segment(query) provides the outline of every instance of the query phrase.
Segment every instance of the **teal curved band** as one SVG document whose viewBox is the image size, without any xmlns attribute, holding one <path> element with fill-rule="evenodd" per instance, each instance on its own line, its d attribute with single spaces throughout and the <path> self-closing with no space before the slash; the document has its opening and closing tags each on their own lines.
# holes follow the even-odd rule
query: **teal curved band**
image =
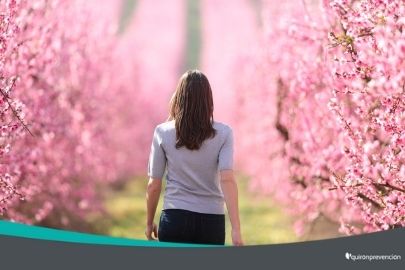
<svg viewBox="0 0 405 270">
<path fill-rule="evenodd" d="M 174 243 L 166 242 L 152 241 L 137 239 L 124 238 L 93 234 L 70 231 L 23 224 L 4 220 L 0 220 L 0 235 L 26 238 L 43 240 L 76 243 L 87 244 L 106 245 L 127 246 L 160 247 L 187 247 L 185 248 L 224 247 L 222 246 L 212 245 L 192 244 Z"/>
</svg>

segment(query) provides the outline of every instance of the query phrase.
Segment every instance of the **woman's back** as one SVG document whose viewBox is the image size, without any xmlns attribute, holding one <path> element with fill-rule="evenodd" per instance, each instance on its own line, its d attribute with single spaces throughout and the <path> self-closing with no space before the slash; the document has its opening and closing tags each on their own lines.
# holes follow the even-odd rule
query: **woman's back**
<svg viewBox="0 0 405 270">
<path fill-rule="evenodd" d="M 204 140 L 199 150 L 190 150 L 185 147 L 176 148 L 176 137 L 175 120 L 160 124 L 156 127 L 153 139 L 151 155 L 149 160 L 148 173 L 150 177 L 158 178 L 162 178 L 167 167 L 166 181 L 166 186 L 163 209 L 183 209 L 203 213 L 220 214 L 224 214 L 224 201 L 222 192 L 220 188 L 218 171 L 223 170 L 232 169 L 233 165 L 233 135 L 232 130 L 228 125 L 214 121 L 212 126 L 216 131 L 216 135 L 212 138 Z"/>
<path fill-rule="evenodd" d="M 148 166 L 148 172 L 149 180 L 147 188 L 147 226 L 145 233 L 148 239 L 152 239 L 152 232 L 159 235 L 159 241 L 216 244 L 225 244 L 225 217 L 224 204 L 226 204 L 232 228 L 232 237 L 234 245 L 242 245 L 238 205 L 238 195 L 237 186 L 233 172 L 233 132 L 229 126 L 219 122 L 214 121 L 213 114 L 214 108 L 212 91 L 207 77 L 198 70 L 191 70 L 183 74 L 170 101 L 170 108 L 168 121 L 157 126 L 154 132 Z M 159 223 L 159 231 L 153 221 L 162 185 L 162 179 L 166 171 L 166 185 L 163 208 Z"/>
</svg>

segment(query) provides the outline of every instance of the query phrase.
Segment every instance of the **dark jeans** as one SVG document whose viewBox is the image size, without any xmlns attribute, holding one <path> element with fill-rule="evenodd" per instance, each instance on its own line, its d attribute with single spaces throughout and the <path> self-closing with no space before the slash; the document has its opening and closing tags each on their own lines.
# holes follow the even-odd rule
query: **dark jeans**
<svg viewBox="0 0 405 270">
<path fill-rule="evenodd" d="M 187 210 L 179 209 L 167 209 L 162 211 L 160 218 L 158 230 L 158 237 L 159 241 L 164 242 L 194 243 L 199 244 L 205 244 L 224 245 L 225 239 L 225 214 L 211 214 L 199 213 Z"/>
</svg>

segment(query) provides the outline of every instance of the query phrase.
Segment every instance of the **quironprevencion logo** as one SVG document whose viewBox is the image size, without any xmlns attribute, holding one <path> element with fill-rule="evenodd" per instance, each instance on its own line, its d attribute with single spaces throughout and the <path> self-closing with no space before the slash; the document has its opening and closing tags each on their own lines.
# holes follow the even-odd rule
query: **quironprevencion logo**
<svg viewBox="0 0 405 270">
<path fill-rule="evenodd" d="M 345 253 L 345 257 L 347 260 L 356 261 L 362 261 L 366 260 L 371 261 L 377 261 L 384 260 L 393 261 L 402 260 L 401 255 L 397 254 L 357 254 L 355 255 L 351 253 L 347 252 Z"/>
</svg>

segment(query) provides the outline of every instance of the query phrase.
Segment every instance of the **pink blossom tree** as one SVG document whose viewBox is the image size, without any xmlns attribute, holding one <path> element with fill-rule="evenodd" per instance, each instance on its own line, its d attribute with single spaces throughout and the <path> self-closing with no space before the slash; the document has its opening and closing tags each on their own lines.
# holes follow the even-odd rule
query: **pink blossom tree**
<svg viewBox="0 0 405 270">
<path fill-rule="evenodd" d="M 252 57 L 246 65 L 258 68 L 253 79 L 243 76 L 252 91 L 240 94 L 239 100 L 246 109 L 251 108 L 252 112 L 242 111 L 241 129 L 251 126 L 255 132 L 253 142 L 269 146 L 264 149 L 260 145 L 258 159 L 249 158 L 258 166 L 249 172 L 256 176 L 251 186 L 257 189 L 264 188 L 286 203 L 295 205 L 294 211 L 306 216 L 296 224 L 310 223 L 322 216 L 341 224 L 341 232 L 350 233 L 367 232 L 405 226 L 404 204 L 405 200 L 404 130 L 405 60 L 404 48 L 405 37 L 403 33 L 405 8 L 401 1 L 332 1 L 323 1 L 321 8 L 310 2 L 294 8 L 290 4 L 287 8 L 276 11 L 268 1 L 264 19 L 266 40 L 258 57 Z M 301 225 L 296 228 L 302 232 Z"/>
<path fill-rule="evenodd" d="M 114 71 L 107 63 L 113 60 L 112 50 L 116 41 L 115 28 L 117 5 L 115 1 L 106 2 L 108 7 L 97 5 L 96 1 L 64 1 L 60 0 L 15 1 L 11 0 L 0 3 L 1 20 L 0 24 L 1 44 L 0 58 L 1 86 L 1 136 L 0 205 L 3 217 L 12 220 L 28 223 L 39 223 L 53 213 L 53 224 L 59 226 L 67 226 L 71 215 L 81 216 L 100 207 L 98 189 L 103 185 L 116 179 L 119 173 L 115 151 L 109 144 L 109 133 L 105 131 L 117 120 L 111 113 L 118 110 L 114 93 L 113 85 Z"/>
</svg>

